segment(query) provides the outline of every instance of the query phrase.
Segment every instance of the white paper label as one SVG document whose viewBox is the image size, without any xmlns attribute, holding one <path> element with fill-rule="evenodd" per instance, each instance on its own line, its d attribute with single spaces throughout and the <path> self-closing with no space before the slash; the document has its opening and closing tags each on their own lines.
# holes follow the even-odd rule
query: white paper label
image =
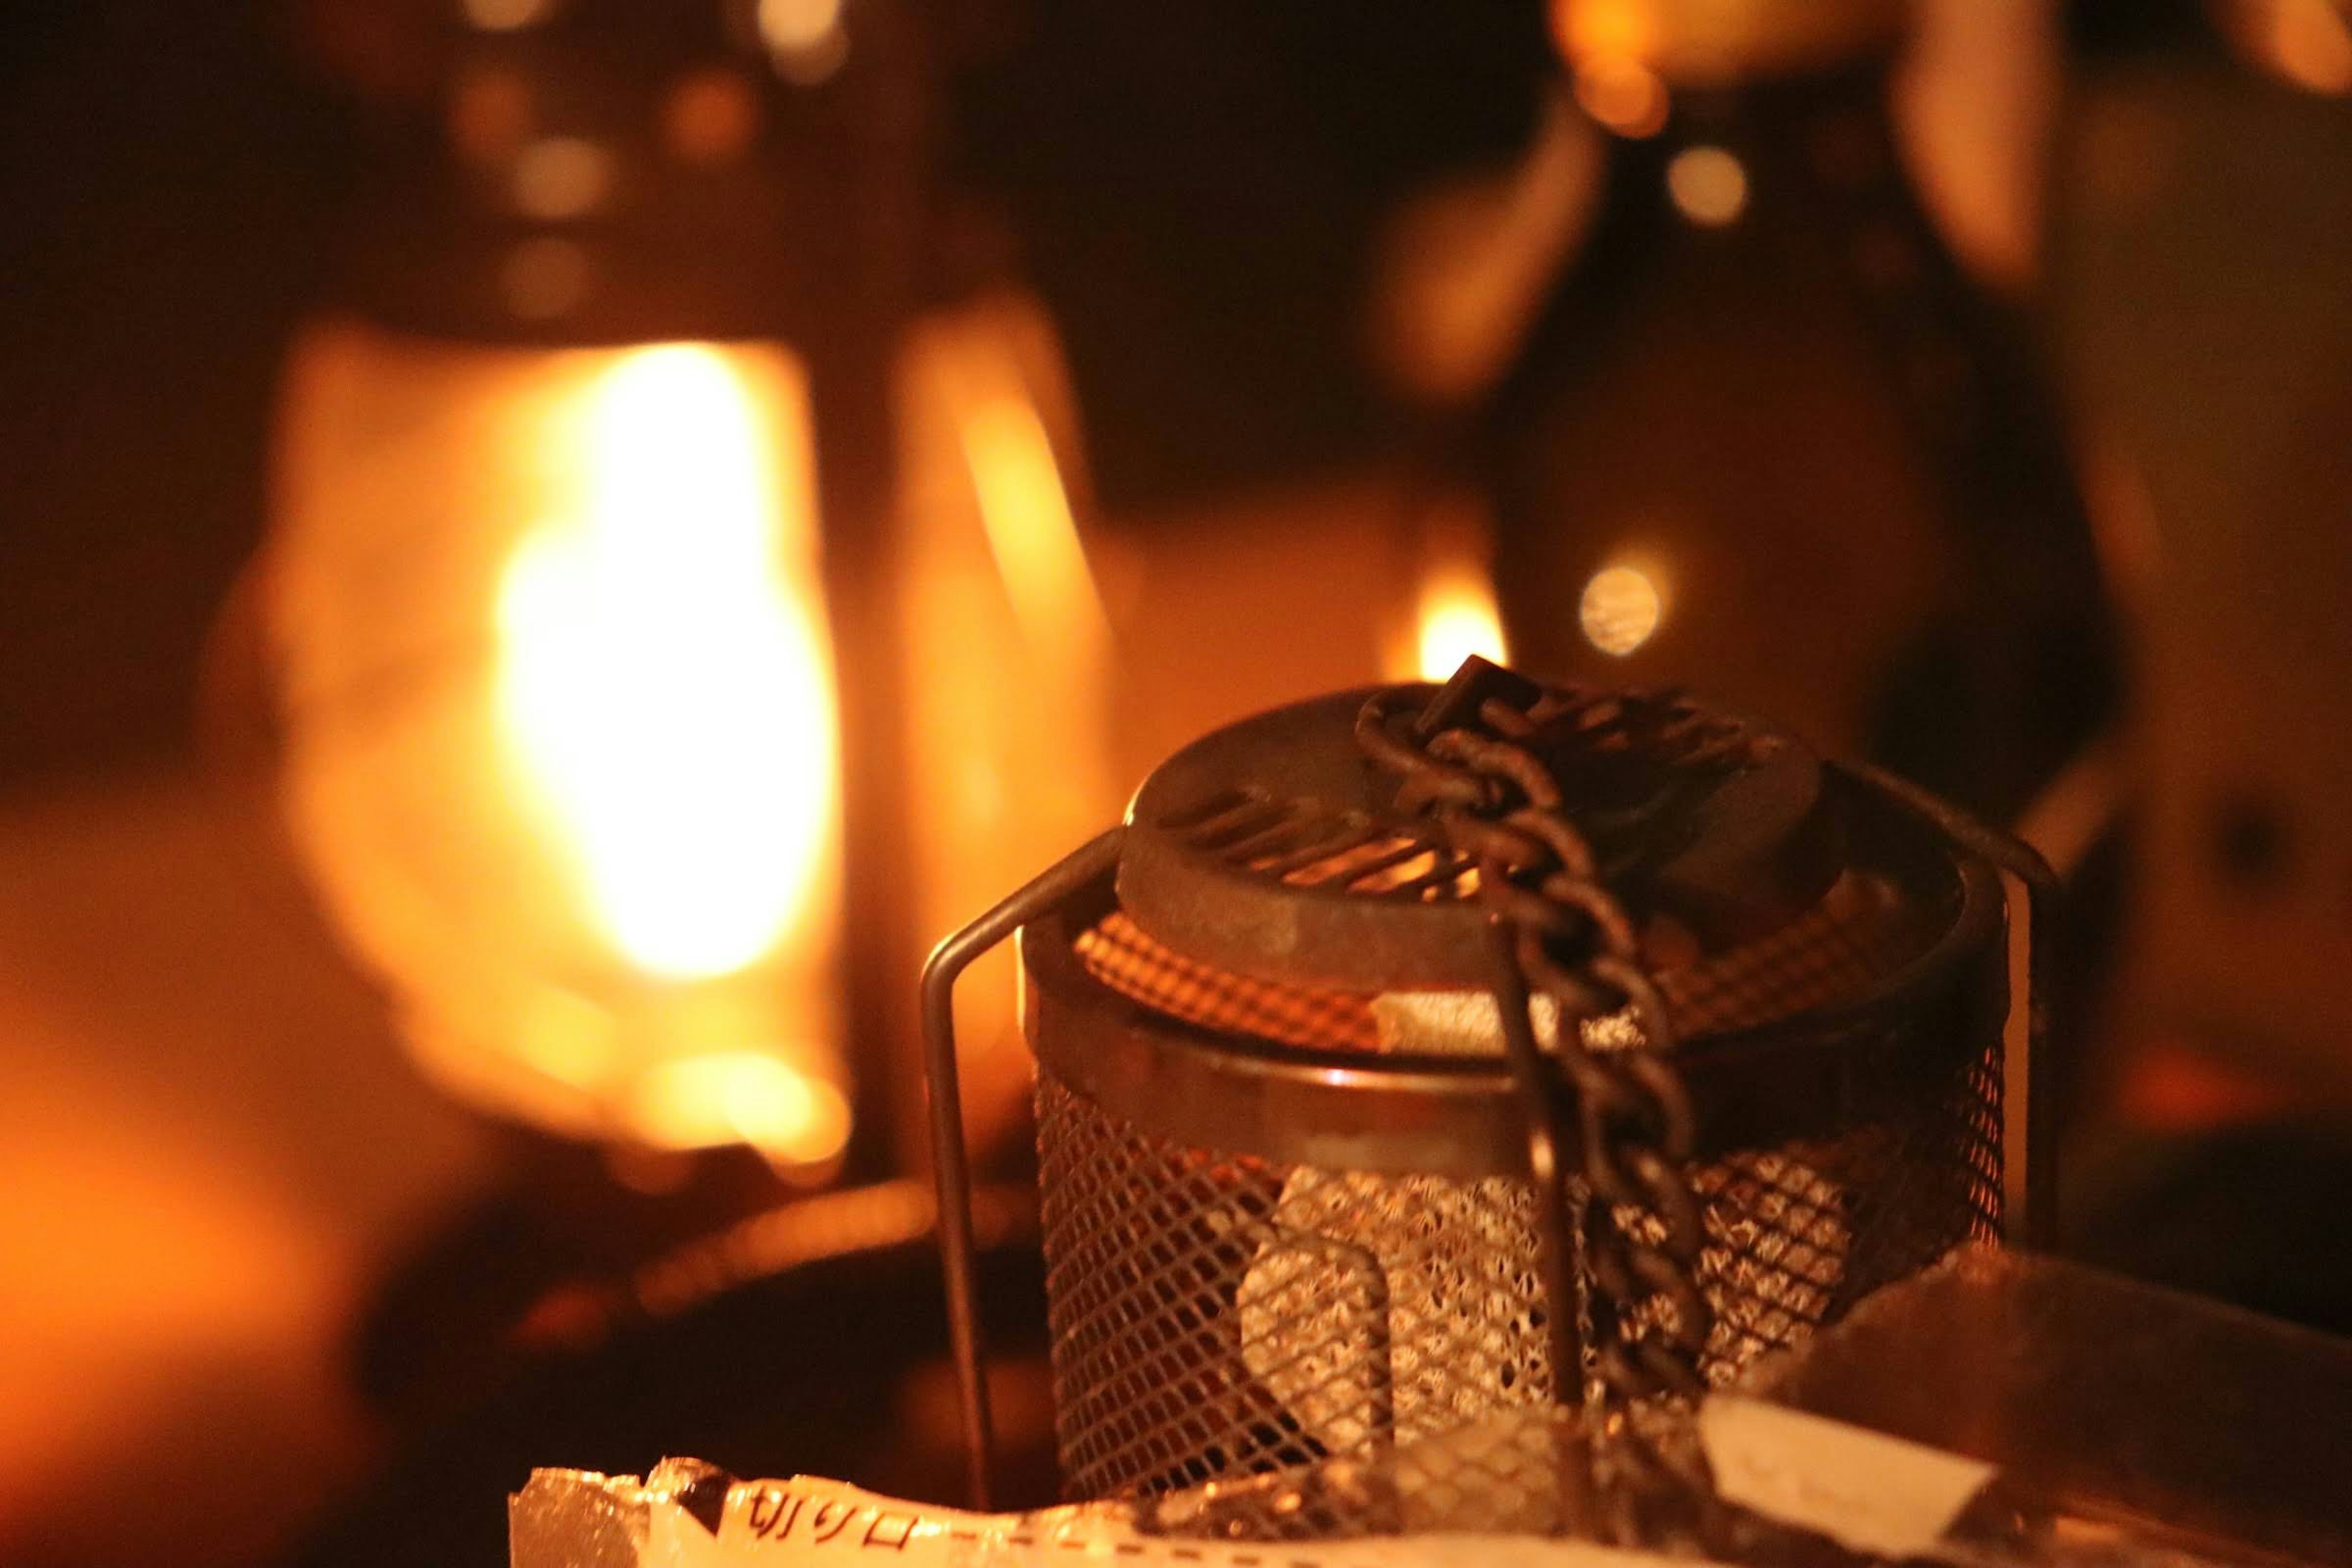
<svg viewBox="0 0 2352 1568">
<path fill-rule="evenodd" d="M 1938 1542 L 1973 1496 L 1997 1473 L 1997 1467 L 1822 1417 L 1734 1395 L 1716 1394 L 1706 1400 L 1698 1425 L 1721 1495 L 1770 1517 L 1814 1529 L 1856 1550 L 1898 1557 L 1926 1554 Z"/>
</svg>

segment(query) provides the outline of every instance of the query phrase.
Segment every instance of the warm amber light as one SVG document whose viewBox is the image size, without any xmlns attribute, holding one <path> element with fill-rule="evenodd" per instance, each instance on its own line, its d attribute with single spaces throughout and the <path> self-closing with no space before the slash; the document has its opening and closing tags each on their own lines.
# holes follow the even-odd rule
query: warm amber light
<svg viewBox="0 0 2352 1568">
<path fill-rule="evenodd" d="M 955 430 L 975 494 L 980 521 L 1014 617 L 1031 647 L 1097 671 L 1108 654 L 1108 625 L 1053 447 L 1037 405 L 1021 379 L 1021 365 L 1004 350 L 1002 337 L 987 331 L 940 330 L 927 337 L 928 368 L 954 410 Z"/>
<path fill-rule="evenodd" d="M 2352 93 L 2352 18 L 2333 0 L 2232 0 L 2221 9 L 2221 23 L 2242 53 L 2291 83 L 2308 91 L 2332 96 Z"/>
<path fill-rule="evenodd" d="M 1654 135 L 1666 124 L 1671 101 L 1664 82 L 1653 71 L 1627 55 L 1602 54 L 1578 61 L 1574 75 L 1574 92 L 1579 104 L 1597 121 L 1620 136 L 1637 139 Z"/>
<path fill-rule="evenodd" d="M 909 776 L 921 784 L 906 835 L 913 921 L 927 940 L 950 931 L 1117 816 L 1122 787 L 1108 767 L 1112 635 L 1080 528 L 1086 499 L 1072 405 L 1049 322 L 1032 300 L 992 293 L 923 320 L 908 337 L 899 368 L 901 523 L 907 565 L 899 597 L 911 681 L 905 712 Z M 1018 1027 L 1013 964 L 992 959 L 967 975 L 956 996 L 966 1105 L 976 1138 L 1001 1132 L 1030 1094 L 1029 1058 Z M 921 953 L 907 952 L 904 973 L 914 974 Z"/>
<path fill-rule="evenodd" d="M 848 36 L 844 25 L 844 0 L 759 0 L 756 15 L 760 33 L 779 72 L 788 79 L 808 86 L 823 80 L 838 68 L 847 54 Z"/>
<path fill-rule="evenodd" d="M 451 1092 L 562 1132 L 659 1149 L 746 1142 L 795 1177 L 823 1175 L 849 1136 L 840 1040 L 840 752 L 818 551 L 813 408 L 803 365 L 781 343 L 674 343 L 555 351 L 424 340 L 345 321 L 306 331 L 289 363 L 276 520 L 264 580 L 278 655 L 289 820 L 325 905 L 353 952 L 383 979 L 417 1061 Z M 918 325 L 895 378 L 903 578 L 892 584 L 907 664 L 904 880 L 910 932 L 935 938 L 1116 816 L 1119 789 L 1107 764 L 1110 630 L 1084 552 L 1068 395 L 1043 314 L 1017 297 L 987 298 Z M 983 1135 L 1007 1121 L 1026 1090 L 1007 962 L 960 989 L 968 1103 Z M 889 957 L 911 977 L 922 956 L 912 942 Z M 885 1077 L 910 1064 L 881 1058 L 859 1066 Z"/>
<path fill-rule="evenodd" d="M 1664 30 L 1653 5 L 1645 5 L 1639 0 L 1553 0 L 1549 8 L 1549 20 L 1556 47 L 1568 60 L 1605 59 L 1641 60 L 1654 56 L 1660 48 Z"/>
<path fill-rule="evenodd" d="M 1549 19 L 1555 46 L 1570 63 L 1608 56 L 1633 59 L 1677 84 L 1717 83 L 1816 67 L 1844 58 L 1874 41 L 1898 37 L 1906 6 L 1899 0 L 1549 0 Z"/>
<path fill-rule="evenodd" d="M 290 364 L 277 521 L 266 568 L 286 726 L 286 807 L 308 867 L 352 948 L 386 980 L 405 1037 L 422 1065 L 453 1091 L 552 1129 L 667 1146 L 744 1141 L 804 1174 L 827 1161 L 843 1138 L 837 1012 L 839 762 L 827 627 L 819 584 L 812 428 L 804 373 L 780 345 L 678 343 L 558 351 L 427 342 L 344 322 L 306 332 Z M 741 1101 L 689 1109 L 686 1101 L 719 1084 Z"/>
<path fill-rule="evenodd" d="M 574 453 L 583 494 L 579 515 L 546 520 L 520 540 L 502 575 L 497 607 L 499 714 L 505 737 L 577 858 L 590 899 L 615 945 L 646 973 L 675 980 L 719 976 L 748 966 L 781 941 L 808 902 L 833 809 L 836 753 L 804 496 L 788 505 L 760 405 L 737 370 L 711 348 L 672 344 L 633 352 L 591 385 Z M 779 540 L 780 519 L 799 536 Z"/>
<path fill-rule="evenodd" d="M 1465 174 L 1441 182 L 1405 204 L 1380 245 L 1372 301 L 1370 345 L 1384 370 L 1417 398 L 1444 405 L 1469 399 L 1494 384 L 1517 354 L 1567 260 L 1594 216 L 1602 193 L 1605 143 L 1587 117 L 1558 92 L 1547 92 L 1532 142 L 1508 173 Z"/>
<path fill-rule="evenodd" d="M 715 68 L 698 71 L 681 79 L 669 92 L 662 111 L 664 136 L 673 153 L 688 163 L 718 163 L 744 154 L 759 132 L 760 103 L 750 80 L 734 70 Z"/>
<path fill-rule="evenodd" d="M 554 0 L 464 0 L 463 9 L 468 21 L 477 27 L 488 31 L 518 31 L 544 20 L 554 10 Z"/>
<path fill-rule="evenodd" d="M 1664 602 L 1658 584 L 1650 574 L 1632 565 L 1620 564 L 1603 568 L 1589 581 L 1580 600 L 1580 624 L 1589 641 L 1600 651 L 1618 658 L 1632 654 L 1654 636 L 1664 618 Z"/>
<path fill-rule="evenodd" d="M 1491 583 L 1483 572 L 1463 564 L 1433 572 L 1423 584 L 1416 612 L 1416 674 L 1423 680 L 1444 682 L 1465 658 L 1475 654 L 1498 663 L 1507 662 L 1507 651 L 1498 607 Z"/>
<path fill-rule="evenodd" d="M 746 1143 L 788 1163 L 814 1166 L 833 1160 L 846 1143 L 852 1121 L 847 1102 L 833 1084 L 796 1069 L 773 1056 L 752 1050 L 698 1055 L 661 1064 L 637 1079 L 629 1110 L 632 1128 L 644 1142 L 656 1148 L 688 1150 L 733 1142 Z"/>
<path fill-rule="evenodd" d="M 1745 168 L 1735 155 L 1719 147 L 1702 146 L 1685 149 L 1671 161 L 1667 173 L 1668 190 L 1676 206 L 1694 222 L 1707 226 L 1723 226 L 1737 221 L 1748 203 L 1748 184 Z"/>
</svg>

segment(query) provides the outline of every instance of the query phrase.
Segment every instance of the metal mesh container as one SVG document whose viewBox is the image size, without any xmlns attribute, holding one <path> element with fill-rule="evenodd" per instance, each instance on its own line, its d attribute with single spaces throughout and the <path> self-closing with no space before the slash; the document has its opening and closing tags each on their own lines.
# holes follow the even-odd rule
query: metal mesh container
<svg viewBox="0 0 2352 1568">
<path fill-rule="evenodd" d="M 1138 1499 L 1159 1527 L 1230 1536 L 1295 1537 L 1465 1527 L 1545 1531 L 1562 1528 L 1560 1415 L 1595 1394 L 1592 1270 L 1580 1256 L 1566 1300 L 1549 1290 L 1525 1117 L 1497 1037 L 1475 866 L 1394 802 L 1394 787 L 1348 741 L 1362 692 L 1265 714 L 1196 742 L 1154 773 L 1119 828 L 941 949 L 934 1019 L 962 962 L 1019 925 L 1026 1031 L 1036 1058 L 1041 1196 L 1058 1439 L 1067 1495 Z M 1666 747 L 1597 773 L 1593 820 L 1632 815 L 1602 857 L 1639 895 L 1698 1131 L 1686 1174 L 1704 1235 L 1692 1273 L 1712 1312 L 1696 1363 L 1713 1386 L 1838 1317 L 1865 1293 L 2021 1219 L 2028 1152 L 2021 1082 L 2029 1047 L 2001 866 L 2028 867 L 2002 843 L 1893 782 L 1822 764 L 1775 741 L 1771 766 L 1684 767 Z M 1575 1023 L 1588 1050 L 1640 1049 L 1633 1021 L 1604 1015 Z M 961 1149 L 943 1141 L 943 1206 L 952 1281 Z M 935 1104 L 953 1105 L 951 1044 L 934 1039 Z M 1636 1236 L 1664 1222 L 1628 1207 L 1612 1217 Z M 965 1315 L 972 1393 L 978 1395 L 976 1325 Z M 1571 1176 L 1570 1204 L 1598 1202 Z"/>
</svg>

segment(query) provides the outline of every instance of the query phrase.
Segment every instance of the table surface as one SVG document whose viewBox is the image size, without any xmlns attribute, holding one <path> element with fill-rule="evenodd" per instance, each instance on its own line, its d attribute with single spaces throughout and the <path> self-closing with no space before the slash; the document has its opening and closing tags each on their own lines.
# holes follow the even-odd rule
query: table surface
<svg viewBox="0 0 2352 1568">
<path fill-rule="evenodd" d="M 403 1060 L 380 999 L 337 952 L 277 850 L 258 799 L 184 775 L 0 801 L 0 1561 L 19 1563 L 165 1561 L 197 1566 L 264 1558 L 367 1462 L 376 1435 L 349 1390 L 344 1345 L 358 1305 L 401 1250 L 486 1177 L 488 1147 L 483 1129 L 427 1089 Z"/>
</svg>

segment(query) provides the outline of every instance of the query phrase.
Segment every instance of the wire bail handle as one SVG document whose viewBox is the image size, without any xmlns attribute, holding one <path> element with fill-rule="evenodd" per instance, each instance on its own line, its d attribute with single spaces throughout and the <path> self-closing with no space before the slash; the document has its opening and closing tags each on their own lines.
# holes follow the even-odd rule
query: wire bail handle
<svg viewBox="0 0 2352 1568">
<path fill-rule="evenodd" d="M 990 1466 L 994 1447 L 992 1416 L 984 1375 L 984 1337 L 978 1307 L 970 1163 L 963 1129 L 953 1009 L 953 985 L 970 965 L 1029 923 L 1051 911 L 1117 866 L 1125 829 L 1115 826 L 1100 834 L 937 945 L 924 965 L 921 979 L 921 1023 L 940 1243 L 944 1268 L 950 1344 L 961 1398 L 969 1506 L 985 1512 L 990 1507 Z"/>
</svg>

